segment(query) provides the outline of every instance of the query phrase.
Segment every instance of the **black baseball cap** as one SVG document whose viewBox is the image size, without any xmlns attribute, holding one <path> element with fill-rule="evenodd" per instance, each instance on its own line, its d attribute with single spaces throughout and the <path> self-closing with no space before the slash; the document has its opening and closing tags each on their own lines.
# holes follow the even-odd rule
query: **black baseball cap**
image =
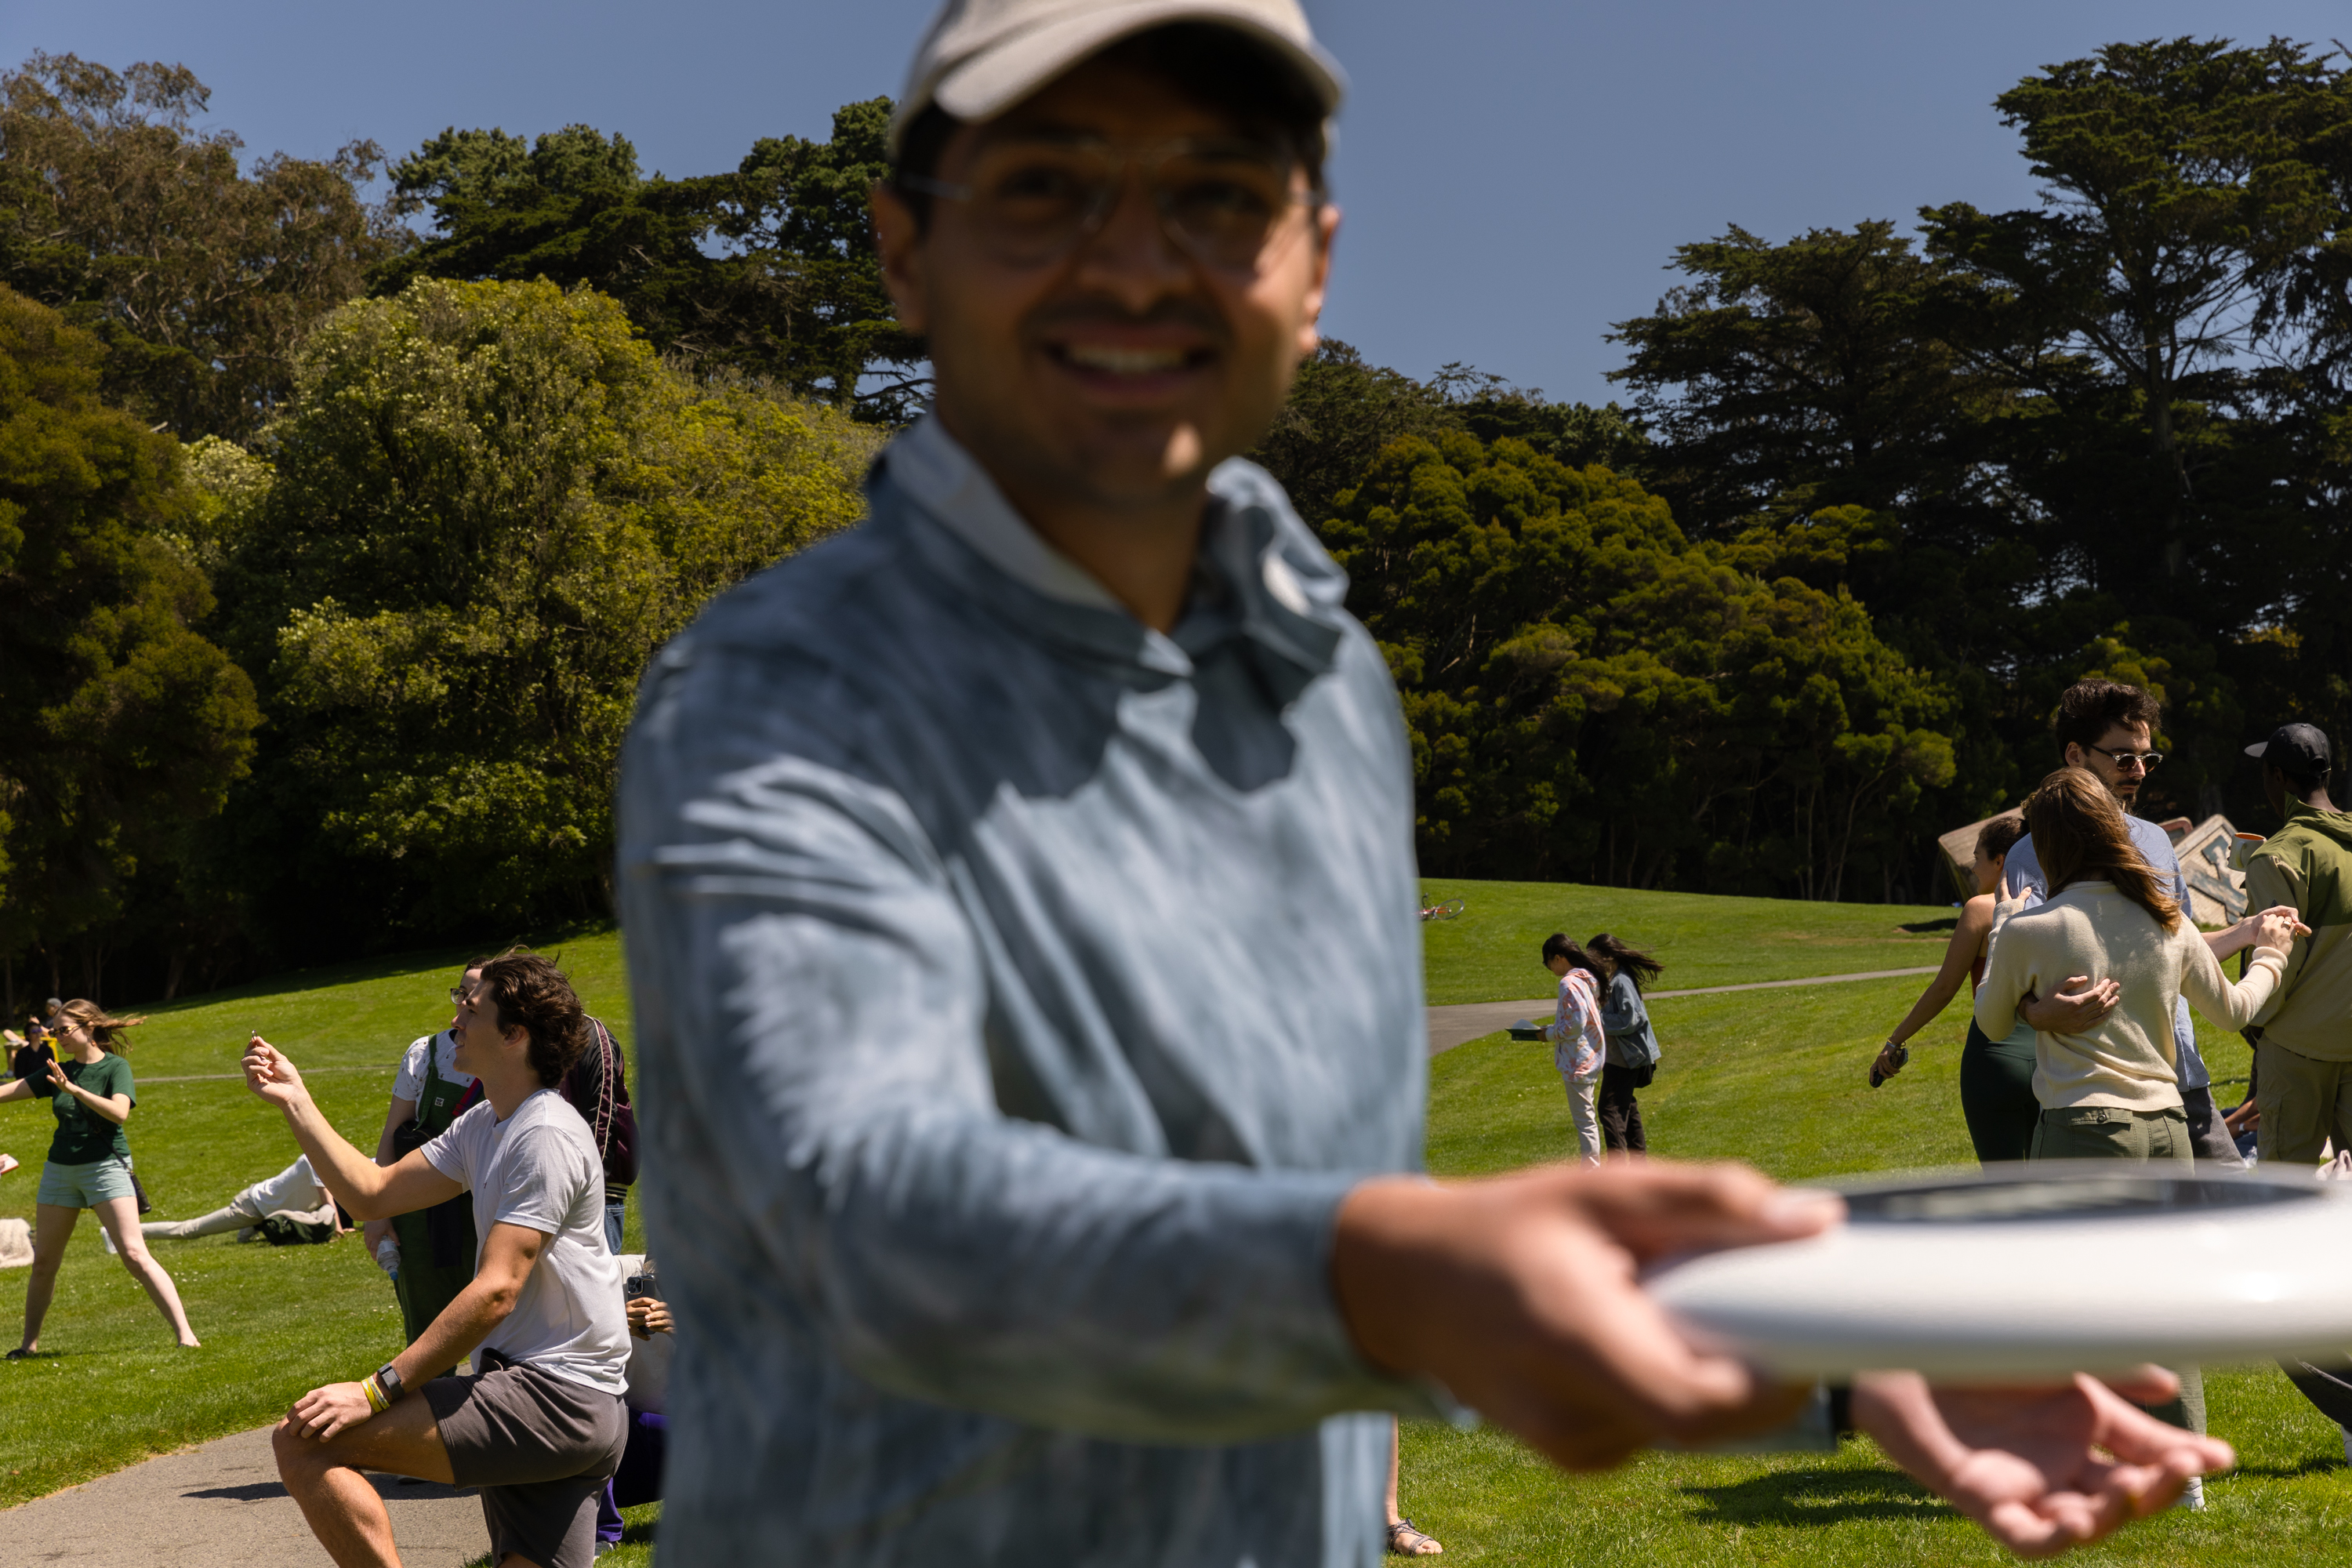
<svg viewBox="0 0 2352 1568">
<path fill-rule="evenodd" d="M 2331 772 L 2331 747 L 2326 736 L 2314 725 L 2296 722 L 2279 726 L 2264 742 L 2245 747 L 2245 754 L 2259 759 L 2293 777 L 2313 778 Z"/>
</svg>

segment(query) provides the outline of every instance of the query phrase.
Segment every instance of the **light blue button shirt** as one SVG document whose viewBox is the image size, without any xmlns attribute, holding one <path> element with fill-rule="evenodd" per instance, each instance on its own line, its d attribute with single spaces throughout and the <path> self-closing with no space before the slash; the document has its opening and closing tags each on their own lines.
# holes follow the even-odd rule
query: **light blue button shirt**
<svg viewBox="0 0 2352 1568">
<path fill-rule="evenodd" d="M 622 764 L 617 873 L 637 1020 L 647 1226 L 678 1329 L 662 1546 L 665 1563 L 1372 1564 L 1381 1557 L 1388 1424 L 1370 1410 L 1434 1414 L 1431 1397 L 1364 1364 L 1335 1308 L 1328 1271 L 1335 1205 L 1360 1176 L 1420 1167 L 1426 1076 L 1409 748 L 1379 648 L 1341 606 L 1346 583 L 1261 469 L 1235 461 L 1217 469 L 1190 605 L 1171 636 L 1144 627 L 1026 526 L 934 420 L 888 447 L 869 486 L 872 519 L 716 601 L 650 668 Z"/>
<path fill-rule="evenodd" d="M 2157 824 L 2125 812 L 2125 821 L 2136 847 L 2160 879 L 2170 879 L 2169 893 L 2185 913 L 2191 908 L 2188 891 L 2169 835 Z M 2002 879 L 2005 897 L 2023 899 L 2028 907 L 2047 900 L 2047 881 L 2030 834 L 2021 837 L 2004 858 Z M 2187 1091 L 2210 1088 L 2210 1077 L 2197 1047 L 2192 1017 L 2186 998 L 2177 998 L 2174 1023 L 2178 1087 Z"/>
</svg>

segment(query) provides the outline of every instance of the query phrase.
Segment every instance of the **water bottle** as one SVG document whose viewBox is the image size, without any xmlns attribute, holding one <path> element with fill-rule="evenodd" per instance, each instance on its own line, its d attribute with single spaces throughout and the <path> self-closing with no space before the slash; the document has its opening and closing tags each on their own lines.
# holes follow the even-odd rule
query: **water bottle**
<svg viewBox="0 0 2352 1568">
<path fill-rule="evenodd" d="M 399 1271 L 400 1251 L 396 1238 L 387 1236 L 379 1243 L 374 1255 L 376 1261 L 393 1280 L 396 1282 Z"/>
</svg>

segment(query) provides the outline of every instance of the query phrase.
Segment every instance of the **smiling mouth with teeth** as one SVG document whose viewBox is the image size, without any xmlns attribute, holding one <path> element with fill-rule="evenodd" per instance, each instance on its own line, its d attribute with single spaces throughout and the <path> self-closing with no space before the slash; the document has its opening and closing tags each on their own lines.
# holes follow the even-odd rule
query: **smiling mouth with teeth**
<svg viewBox="0 0 2352 1568">
<path fill-rule="evenodd" d="M 1193 361 L 1192 354 L 1176 348 L 1140 348 L 1092 344 L 1064 346 L 1059 353 L 1066 362 L 1080 368 L 1119 374 L 1137 375 L 1183 369 Z"/>
</svg>

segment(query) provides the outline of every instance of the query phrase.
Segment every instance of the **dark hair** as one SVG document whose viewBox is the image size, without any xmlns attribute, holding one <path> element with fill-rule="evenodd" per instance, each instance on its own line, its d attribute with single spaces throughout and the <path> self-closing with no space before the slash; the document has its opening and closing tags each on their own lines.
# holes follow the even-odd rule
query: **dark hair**
<svg viewBox="0 0 2352 1568">
<path fill-rule="evenodd" d="M 1978 854 L 1988 858 L 2002 858 L 2027 832 L 2022 810 L 2002 814 L 1986 821 L 1979 833 L 1975 847 Z"/>
<path fill-rule="evenodd" d="M 1586 945 L 1589 951 L 1598 954 L 1618 973 L 1627 973 L 1638 991 L 1663 972 L 1664 965 L 1645 952 L 1633 947 L 1606 932 L 1595 935 Z"/>
<path fill-rule="evenodd" d="M 554 963 L 539 955 L 509 953 L 487 962 L 481 969 L 481 985 L 495 1006 L 500 1028 L 520 1027 L 530 1037 L 529 1058 L 544 1087 L 556 1086 L 585 1051 L 591 1037 L 584 1012 L 567 978 Z"/>
<path fill-rule="evenodd" d="M 2077 881 L 2110 880 L 2118 891 L 2146 910 L 2168 934 L 2178 929 L 2179 910 L 2132 841 L 2121 810 L 2102 782 L 2087 770 L 2069 766 L 2048 774 L 2024 805 L 2034 845 L 2053 896 Z"/>
<path fill-rule="evenodd" d="M 2141 688 L 2105 679 L 2087 679 L 2075 683 L 2062 694 L 2053 721 L 2053 731 L 2062 760 L 2070 743 L 2091 749 L 2112 727 L 2145 725 L 2153 737 L 2161 718 L 2161 705 Z"/>
<path fill-rule="evenodd" d="M 1572 968 L 1583 969 L 1599 979 L 1606 979 L 1601 967 L 1564 932 L 1555 932 L 1545 939 L 1541 946 L 1541 958 L 1547 966 L 1556 958 L 1565 958 Z"/>
<path fill-rule="evenodd" d="M 1265 135 L 1286 145 L 1305 167 L 1311 188 L 1319 195 L 1325 188 L 1323 165 L 1328 155 L 1324 111 L 1319 99 L 1287 61 L 1267 46 L 1234 28 L 1213 23 L 1181 22 L 1151 28 L 1118 42 L 1093 58 L 1136 68 L 1168 84 L 1194 105 L 1228 116 L 1249 133 Z M 908 124 L 890 168 L 890 185 L 914 214 L 919 226 L 929 226 L 931 196 L 908 185 L 909 178 L 935 176 L 947 142 L 962 123 L 934 102 L 927 103 Z"/>
</svg>

